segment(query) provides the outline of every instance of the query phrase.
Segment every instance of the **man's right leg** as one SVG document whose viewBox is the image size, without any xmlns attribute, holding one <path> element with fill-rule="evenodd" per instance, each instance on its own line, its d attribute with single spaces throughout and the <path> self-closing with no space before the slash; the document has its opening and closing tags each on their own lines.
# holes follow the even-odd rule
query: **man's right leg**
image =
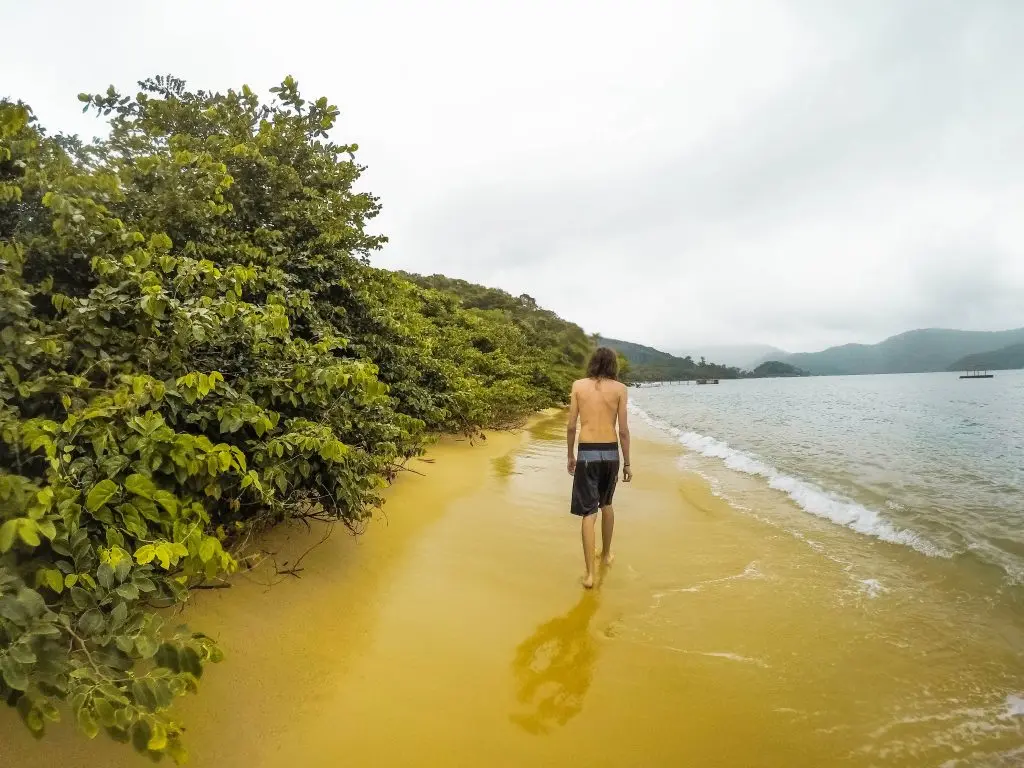
<svg viewBox="0 0 1024 768">
<path fill-rule="evenodd" d="M 611 547 L 614 527 L 614 510 L 612 505 L 601 507 L 602 549 L 602 562 L 606 565 L 610 564 L 613 559 Z"/>
<path fill-rule="evenodd" d="M 595 538 L 595 525 L 597 516 L 596 512 L 582 517 L 582 540 L 584 555 L 586 572 L 583 582 L 583 586 L 588 589 L 593 587 L 594 581 Z"/>
</svg>

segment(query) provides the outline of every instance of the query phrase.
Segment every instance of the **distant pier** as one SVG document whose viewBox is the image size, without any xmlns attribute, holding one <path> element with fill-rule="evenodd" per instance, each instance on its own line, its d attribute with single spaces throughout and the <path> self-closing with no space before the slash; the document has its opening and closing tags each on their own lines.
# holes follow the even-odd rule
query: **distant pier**
<svg viewBox="0 0 1024 768">
<path fill-rule="evenodd" d="M 958 378 L 963 379 L 990 379 L 994 377 L 994 374 L 989 373 L 987 370 L 983 371 L 979 370 L 967 370 Z"/>
</svg>

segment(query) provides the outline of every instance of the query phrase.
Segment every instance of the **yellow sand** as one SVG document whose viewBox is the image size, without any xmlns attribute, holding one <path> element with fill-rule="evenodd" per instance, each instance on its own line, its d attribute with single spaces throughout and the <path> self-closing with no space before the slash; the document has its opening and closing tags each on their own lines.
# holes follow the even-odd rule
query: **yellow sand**
<svg viewBox="0 0 1024 768">
<path fill-rule="evenodd" d="M 226 768 L 337 766 L 737 766 L 933 765 L 957 756 L 953 745 L 971 742 L 972 699 L 1004 686 L 1001 645 L 970 640 L 993 629 L 977 626 L 970 602 L 957 601 L 947 568 L 894 546 L 863 543 L 853 534 L 825 523 L 801 536 L 726 506 L 701 479 L 679 469 L 680 447 L 638 427 L 633 462 L 637 479 L 617 493 L 616 561 L 593 592 L 580 589 L 579 521 L 567 513 L 570 480 L 564 468 L 564 415 L 554 413 L 520 435 L 491 435 L 483 446 L 447 440 L 411 466 L 426 477 L 404 474 L 389 492 L 385 512 L 359 540 L 340 532 L 305 557 L 302 574 L 269 587 L 242 577 L 232 589 L 202 594 L 187 611 L 187 622 L 219 638 L 229 658 L 208 670 L 199 695 L 179 702 L 195 767 Z M 39 746 L 5 712 L 0 720 L 0 765 L 22 768 L 146 765 L 126 748 L 99 740 L 90 744 L 64 726 Z M 320 532 L 280 531 L 267 543 L 281 561 L 293 561 Z M 926 582 L 920 590 L 871 596 L 851 573 L 867 566 L 887 584 Z M 1023 744 L 1015 721 L 994 717 L 996 730 L 977 736 L 994 750 Z M 964 636 L 949 644 L 949 626 Z"/>
</svg>

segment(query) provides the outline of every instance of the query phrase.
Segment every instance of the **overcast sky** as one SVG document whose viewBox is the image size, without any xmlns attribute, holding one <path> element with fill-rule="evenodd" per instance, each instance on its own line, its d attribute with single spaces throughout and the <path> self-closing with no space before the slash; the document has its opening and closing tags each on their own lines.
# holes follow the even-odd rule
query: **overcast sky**
<svg viewBox="0 0 1024 768">
<path fill-rule="evenodd" d="M 671 349 L 758 341 L 801 352 L 848 341 L 874 342 L 899 331 L 928 326 L 995 329 L 1024 326 L 1024 2 L 989 0 L 579 0 L 366 0 L 267 2 L 64 1 L 6 3 L 0 94 L 27 100 L 48 129 L 95 135 L 103 124 L 80 113 L 76 95 L 170 71 L 196 88 L 224 89 L 246 83 L 262 92 L 292 73 L 308 98 L 325 95 L 343 111 L 336 139 L 360 143 L 365 187 L 381 197 L 385 211 L 374 225 L 392 239 L 376 264 L 428 273 L 440 272 L 531 296 L 588 330 Z"/>
</svg>

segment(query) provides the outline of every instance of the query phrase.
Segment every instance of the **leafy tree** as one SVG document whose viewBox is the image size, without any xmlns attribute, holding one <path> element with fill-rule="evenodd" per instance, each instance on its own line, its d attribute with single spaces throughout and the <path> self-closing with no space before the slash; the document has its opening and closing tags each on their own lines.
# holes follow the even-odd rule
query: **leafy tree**
<svg viewBox="0 0 1024 768">
<path fill-rule="evenodd" d="M 618 361 L 619 380 L 627 384 L 630 384 L 634 382 L 632 370 L 632 366 L 628 358 L 624 356 L 621 352 L 616 352 Z"/>
<path fill-rule="evenodd" d="M 516 327 L 522 334 L 524 357 L 520 364 L 525 368 L 521 371 L 546 398 L 555 402 L 564 402 L 574 380 L 580 373 L 595 345 L 595 341 L 577 325 L 564 320 L 551 311 L 539 307 L 533 298 L 524 294 L 517 297 L 499 289 L 488 288 L 440 275 L 424 276 L 402 273 L 404 277 L 422 286 L 457 295 L 462 306 L 473 311 L 475 315 L 500 328 Z"/>
<path fill-rule="evenodd" d="M 532 410 L 562 401 L 565 379 L 586 357 L 586 338 L 524 296 L 509 306 L 471 307 L 453 293 L 419 286 L 368 264 L 385 240 L 365 230 L 380 208 L 376 197 L 354 189 L 363 169 L 355 161 L 356 145 L 329 140 L 339 111 L 324 98 L 309 103 L 287 77 L 266 105 L 247 87 L 224 94 L 187 90 L 179 79 L 160 77 L 145 81 L 133 97 L 114 90 L 78 98 L 111 121 L 109 138 L 90 144 L 44 133 L 25 106 L 0 101 L 0 694 L 37 736 L 67 708 L 88 738 L 101 730 L 151 756 L 184 760 L 183 729 L 170 710 L 175 697 L 196 690 L 206 664 L 221 659 L 221 650 L 203 634 L 168 626 L 152 609 L 183 602 L 195 586 L 227 576 L 246 563 L 245 543 L 269 525 L 296 518 L 338 521 L 357 530 L 380 501 L 379 491 L 434 433 L 512 425 Z"/>
<path fill-rule="evenodd" d="M 810 374 L 790 364 L 778 361 L 766 361 L 745 375 L 750 378 L 773 377 L 783 377 L 806 376 Z"/>
</svg>

